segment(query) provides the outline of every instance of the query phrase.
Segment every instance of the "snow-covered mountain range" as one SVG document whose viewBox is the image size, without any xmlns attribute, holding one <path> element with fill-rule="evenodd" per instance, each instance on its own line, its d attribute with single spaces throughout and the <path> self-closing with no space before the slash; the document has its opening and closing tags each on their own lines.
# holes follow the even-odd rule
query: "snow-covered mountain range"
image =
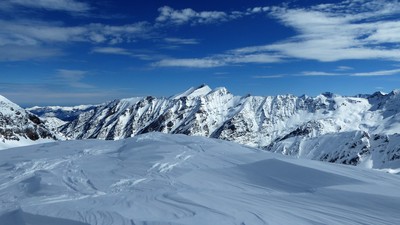
<svg viewBox="0 0 400 225">
<path fill-rule="evenodd" d="M 357 167 L 343 166 L 304 159 L 298 159 L 242 146 L 235 143 L 210 138 L 152 133 L 117 141 L 91 140 L 79 140 L 38 145 L 0 151 L 0 225 L 178 225 L 205 224 L 234 225 L 297 224 L 301 225 L 322 224 L 378 224 L 387 225 L 400 224 L 400 181 L 399 176 Z"/>
<path fill-rule="evenodd" d="M 205 84 L 168 98 L 144 97 L 116 100 L 96 106 L 60 107 L 36 107 L 28 109 L 42 116 L 40 119 L 11 102 L 3 97 L 2 111 L 12 115 L 12 119 L 3 119 L 4 127 L 14 127 L 14 133 L 33 126 L 40 134 L 31 138 L 48 141 L 57 136 L 61 139 L 95 139 L 118 140 L 150 132 L 158 132 L 208 137 L 232 141 L 270 151 L 292 156 L 338 163 L 364 166 L 369 168 L 390 169 L 400 168 L 400 91 L 394 91 L 388 94 L 377 92 L 371 95 L 360 95 L 353 97 L 346 97 L 329 93 L 324 93 L 315 97 L 286 95 L 270 96 L 235 96 L 224 88 L 212 89 Z M 31 143 L 27 134 L 21 134 L 16 138 L 7 131 L 3 131 L 4 140 L 2 148 L 24 145 Z M 74 118 L 71 122 L 61 120 Z M 19 109 L 12 112 L 10 108 Z"/>
<path fill-rule="evenodd" d="M 52 131 L 45 125 L 45 122 L 32 113 L 28 112 L 6 98 L 0 95 L 0 150 L 3 149 L 12 147 L 28 145 L 52 141 L 56 139 L 56 137 Z"/>
<path fill-rule="evenodd" d="M 63 126 L 58 130 L 71 139 L 86 139 L 91 138 L 111 140 L 116 140 L 130 137 L 140 134 L 151 132 L 175 133 L 215 138 L 232 141 L 250 146 L 290 155 L 325 161 L 379 168 L 399 168 L 400 150 L 400 123 L 400 91 L 394 91 L 388 94 L 378 92 L 371 95 L 361 95 L 354 97 L 346 97 L 329 93 L 324 93 L 315 97 L 286 95 L 270 96 L 235 96 L 224 88 L 212 89 L 206 85 L 202 85 L 196 88 L 192 88 L 180 94 L 167 98 L 144 97 L 116 100 L 96 107 L 79 115 L 77 119 Z"/>
</svg>

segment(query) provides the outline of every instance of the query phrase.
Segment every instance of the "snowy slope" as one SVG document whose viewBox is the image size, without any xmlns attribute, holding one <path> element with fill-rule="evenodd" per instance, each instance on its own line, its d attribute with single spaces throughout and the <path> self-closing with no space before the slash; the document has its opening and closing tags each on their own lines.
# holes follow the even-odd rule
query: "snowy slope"
<svg viewBox="0 0 400 225">
<path fill-rule="evenodd" d="M 35 115 L 26 111 L 17 105 L 6 98 L 0 95 L 0 150 L 7 148 L 15 147 L 54 141 L 56 138 L 52 131 L 48 129 L 42 120 Z"/>
<path fill-rule="evenodd" d="M 286 139 L 279 140 L 264 148 L 269 151 L 298 157 L 331 162 L 353 165 L 358 165 L 366 168 L 389 169 L 393 169 L 400 172 L 400 134 L 384 135 L 375 134 L 371 136 L 369 133 L 361 131 L 352 131 L 350 132 L 344 132 L 321 135 L 321 136 L 310 138 L 298 136 L 289 137 Z"/>
<path fill-rule="evenodd" d="M 150 97 L 117 100 L 102 105 L 82 114 L 75 120 L 60 128 L 60 132 L 64 133 L 69 139 L 86 139 L 91 138 L 117 140 L 134 136 L 140 134 L 155 131 L 166 133 L 174 133 L 210 137 L 232 141 L 250 146 L 297 156 L 347 164 L 361 164 L 361 156 L 354 160 L 354 154 L 363 154 L 362 150 L 355 152 L 340 159 L 333 157 L 319 157 L 325 149 L 317 148 L 314 155 L 305 155 L 294 146 L 309 140 L 314 142 L 316 137 L 324 137 L 324 141 L 333 143 L 329 151 L 338 151 L 329 155 L 338 155 L 344 146 L 337 146 L 338 142 L 334 142 L 335 134 L 343 134 L 344 143 L 351 142 L 354 138 L 347 132 L 366 132 L 369 137 L 376 135 L 385 136 L 392 136 L 396 133 L 400 133 L 400 91 L 394 91 L 388 94 L 377 93 L 355 97 L 346 97 L 329 93 L 324 93 L 315 97 L 286 95 L 270 96 L 234 96 L 225 88 L 212 89 L 205 84 L 168 98 L 160 98 Z M 392 139 L 388 138 L 390 143 L 388 151 L 400 155 L 400 147 L 398 141 L 391 143 Z M 289 151 L 285 150 L 289 144 L 291 146 Z M 285 145 L 280 144 L 285 139 Z"/>
<path fill-rule="evenodd" d="M 53 131 L 57 131 L 58 128 L 66 124 L 67 122 L 62 120 L 55 117 L 43 117 L 39 118 L 45 123 L 45 125 Z"/>
<path fill-rule="evenodd" d="M 155 133 L 152 133 L 118 141 L 91 140 L 59 142 L 0 151 L 0 224 L 5 225 L 49 224 L 88 225 L 100 225 L 145 224 L 149 225 L 180 224 L 236 224 L 240 225 L 277 224 L 400 224 L 400 215 L 398 211 L 400 207 L 400 176 L 356 167 L 351 167 L 293 158 L 241 146 L 236 144 L 215 139 Z"/>
</svg>

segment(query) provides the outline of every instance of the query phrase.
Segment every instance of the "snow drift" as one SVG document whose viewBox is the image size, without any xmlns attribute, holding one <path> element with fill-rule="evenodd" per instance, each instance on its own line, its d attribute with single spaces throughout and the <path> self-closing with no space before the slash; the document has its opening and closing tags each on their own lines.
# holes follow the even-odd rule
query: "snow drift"
<svg viewBox="0 0 400 225">
<path fill-rule="evenodd" d="M 149 224 L 241 224 L 371 224 L 400 224 L 400 205 L 399 176 L 368 169 L 331 164 L 303 159 L 296 159 L 216 139 L 156 133 L 150 133 L 132 138 L 116 141 L 90 140 L 57 142 L 0 151 L 0 224 L 9 225 L 37 224 L 37 221 L 42 221 L 41 225 L 54 224 L 98 225 Z"/>
</svg>

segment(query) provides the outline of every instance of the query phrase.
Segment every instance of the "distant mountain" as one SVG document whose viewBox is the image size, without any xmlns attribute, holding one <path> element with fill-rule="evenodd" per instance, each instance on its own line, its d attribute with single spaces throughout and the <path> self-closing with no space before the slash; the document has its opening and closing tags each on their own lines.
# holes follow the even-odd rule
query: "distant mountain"
<svg viewBox="0 0 400 225">
<path fill-rule="evenodd" d="M 59 130 L 69 139 L 86 139 L 91 138 L 113 140 L 122 139 L 149 132 L 177 133 L 195 136 L 202 136 L 227 140 L 284 154 L 346 164 L 359 165 L 376 168 L 385 168 L 389 166 L 400 157 L 400 137 L 395 133 L 400 133 L 400 96 L 399 91 L 394 91 L 388 94 L 378 92 L 371 95 L 360 95 L 356 97 L 346 97 L 330 93 L 324 93 L 315 97 L 286 95 L 270 96 L 234 96 L 225 88 L 212 89 L 205 84 L 168 98 L 145 97 L 117 100 L 103 104 L 79 115 L 78 118 L 64 125 Z"/>
<path fill-rule="evenodd" d="M 2 96 L 0 96 L 0 149 L 33 144 L 52 141 L 56 139 L 56 137 L 53 132 L 48 129 L 45 124 L 44 121 L 35 115 L 23 109 L 19 106 Z"/>
<path fill-rule="evenodd" d="M 42 107 L 40 106 L 36 106 L 29 108 L 25 109 L 32 113 L 40 117 L 44 118 L 51 117 L 49 118 L 54 117 L 67 122 L 75 120 L 81 113 L 89 111 L 97 106 L 91 105 L 82 105 L 78 106 L 69 107 L 57 106 L 46 106 Z"/>
</svg>

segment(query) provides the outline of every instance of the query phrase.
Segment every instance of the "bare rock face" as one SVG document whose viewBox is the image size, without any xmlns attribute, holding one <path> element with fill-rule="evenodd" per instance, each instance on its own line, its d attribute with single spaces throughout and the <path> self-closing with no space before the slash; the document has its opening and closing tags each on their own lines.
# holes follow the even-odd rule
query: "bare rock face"
<svg viewBox="0 0 400 225">
<path fill-rule="evenodd" d="M 59 131 L 71 139 L 86 139 L 91 138 L 113 140 L 121 139 L 149 132 L 178 133 L 194 136 L 202 136 L 232 141 L 242 144 L 284 154 L 346 164 L 357 165 L 365 162 L 369 156 L 373 157 L 385 155 L 385 163 L 400 155 L 400 147 L 397 141 L 396 133 L 400 133 L 400 95 L 398 91 L 394 91 L 388 94 L 378 93 L 370 95 L 360 95 L 356 97 L 346 97 L 329 93 L 324 93 L 315 97 L 286 95 L 270 96 L 234 96 L 225 88 L 212 89 L 204 84 L 196 88 L 192 88 L 180 94 L 167 98 L 145 97 L 117 100 L 101 105 L 79 115 L 78 118 L 60 127 Z M 375 135 L 394 141 L 383 150 L 375 146 L 378 142 L 374 139 Z M 352 143 L 360 142 L 364 142 L 351 149 Z"/>
</svg>

